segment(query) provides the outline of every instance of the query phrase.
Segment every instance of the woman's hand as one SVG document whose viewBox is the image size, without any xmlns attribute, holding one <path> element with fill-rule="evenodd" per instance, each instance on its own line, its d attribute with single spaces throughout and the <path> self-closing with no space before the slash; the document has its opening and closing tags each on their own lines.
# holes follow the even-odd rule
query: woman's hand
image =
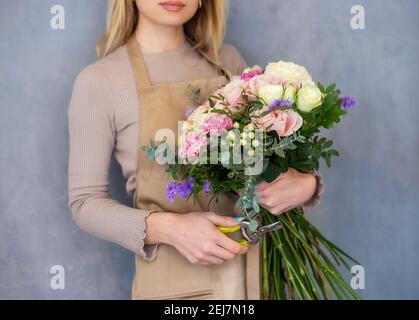
<svg viewBox="0 0 419 320">
<path fill-rule="evenodd" d="M 256 193 L 262 197 L 260 204 L 274 214 L 280 214 L 299 206 L 308 201 L 313 195 L 316 189 L 316 178 L 311 174 L 307 174 L 301 173 L 294 169 L 290 168 L 287 172 L 280 175 L 274 182 L 270 183 L 264 182 L 260 183 Z"/>
<path fill-rule="evenodd" d="M 212 264 L 220 264 L 227 260 L 233 260 L 237 254 L 243 254 L 247 252 L 247 248 L 239 244 L 218 230 L 215 226 L 232 227 L 239 225 L 232 217 L 221 216 L 211 212 L 194 212 L 187 214 L 179 214 L 164 212 L 157 212 L 151 214 L 146 220 L 146 230 L 147 236 L 145 240 L 145 244 L 153 244 L 162 243 L 170 245 L 175 248 L 192 263 L 205 265 Z"/>
</svg>

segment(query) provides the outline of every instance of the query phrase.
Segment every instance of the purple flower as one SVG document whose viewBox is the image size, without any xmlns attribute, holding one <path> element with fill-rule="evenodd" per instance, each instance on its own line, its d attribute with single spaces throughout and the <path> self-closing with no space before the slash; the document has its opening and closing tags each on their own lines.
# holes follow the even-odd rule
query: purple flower
<svg viewBox="0 0 419 320">
<path fill-rule="evenodd" d="M 181 197 L 185 199 L 190 196 L 193 190 L 195 185 L 193 176 L 188 178 L 188 179 L 182 182 L 171 181 L 166 187 L 166 197 L 169 202 L 172 203 L 176 200 L 174 199 Z"/>
<path fill-rule="evenodd" d="M 188 119 L 191 114 L 195 111 L 195 108 L 193 107 L 188 108 L 187 111 L 186 109 L 184 113 L 185 119 Z"/>
<path fill-rule="evenodd" d="M 195 178 L 191 177 L 186 180 L 187 181 L 179 182 L 173 181 L 168 184 L 166 188 L 166 192 L 165 193 L 167 198 L 170 203 L 173 203 L 176 198 L 180 197 L 185 198 L 185 199 L 189 197 L 193 190 L 194 186 L 194 179 Z"/>
<path fill-rule="evenodd" d="M 167 185 L 165 194 L 169 202 L 172 203 L 174 202 L 175 198 L 177 198 L 179 194 L 179 188 L 180 184 L 178 182 L 172 181 Z"/>
<path fill-rule="evenodd" d="M 291 108 L 293 104 L 291 101 L 287 100 L 275 100 L 268 108 L 269 111 L 273 111 L 280 108 Z"/>
<path fill-rule="evenodd" d="M 179 195 L 184 198 L 186 199 L 192 193 L 194 186 L 194 179 L 193 177 L 189 177 L 187 180 L 182 183 L 181 183 Z"/>
<path fill-rule="evenodd" d="M 211 182 L 207 180 L 206 180 L 203 185 L 203 188 L 204 192 L 209 193 L 211 192 Z"/>
<path fill-rule="evenodd" d="M 341 99 L 341 107 L 344 109 L 350 109 L 356 106 L 356 100 L 353 98 L 349 96 L 343 96 Z"/>
</svg>

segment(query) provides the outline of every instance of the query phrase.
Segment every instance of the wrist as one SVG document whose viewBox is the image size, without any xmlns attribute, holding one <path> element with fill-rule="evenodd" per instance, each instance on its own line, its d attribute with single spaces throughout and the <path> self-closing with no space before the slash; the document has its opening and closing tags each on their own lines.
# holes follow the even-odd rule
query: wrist
<svg viewBox="0 0 419 320">
<path fill-rule="evenodd" d="M 317 183 L 316 177 L 312 174 L 311 173 L 307 173 L 305 174 L 306 184 L 306 188 L 307 200 L 305 201 L 309 201 L 313 196 L 315 194 Z"/>
<path fill-rule="evenodd" d="M 145 239 L 145 244 L 149 245 L 158 244 L 170 244 L 171 235 L 170 234 L 173 228 L 175 215 L 174 213 L 166 212 L 154 212 L 147 217 L 146 222 L 146 233 L 147 235 Z"/>
</svg>

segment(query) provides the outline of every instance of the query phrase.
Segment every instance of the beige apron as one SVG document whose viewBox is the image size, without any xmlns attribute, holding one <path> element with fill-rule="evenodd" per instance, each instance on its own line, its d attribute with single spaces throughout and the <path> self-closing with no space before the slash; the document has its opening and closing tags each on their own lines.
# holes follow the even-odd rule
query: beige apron
<svg viewBox="0 0 419 320">
<path fill-rule="evenodd" d="M 136 178 L 136 190 L 134 194 L 134 206 L 145 210 L 182 213 L 205 211 L 212 211 L 222 215 L 234 215 L 234 200 L 228 194 L 224 194 L 219 197 L 219 202 L 213 201 L 209 204 L 209 195 L 201 194 L 197 202 L 178 199 L 173 203 L 169 203 L 165 196 L 165 189 L 171 178 L 165 167 L 147 159 L 147 154 L 141 150 L 141 146 L 147 145 L 159 129 L 171 129 L 177 135 L 178 121 L 183 120 L 185 110 L 193 104 L 191 96 L 187 94 L 191 87 L 200 88 L 202 97 L 206 97 L 219 87 L 224 85 L 228 82 L 229 74 L 223 67 L 220 71 L 225 74 L 216 77 L 185 82 L 163 83 L 154 85 L 150 83 L 146 67 L 143 61 L 141 49 L 134 35 L 128 42 L 127 47 L 131 65 L 136 82 L 140 105 L 140 112 L 138 158 Z M 151 262 L 146 261 L 139 256 L 135 259 L 136 270 L 132 290 L 132 299 L 259 299 L 259 247 L 253 245 L 246 255 L 237 256 L 233 261 L 226 262 L 221 265 L 202 266 L 192 264 L 172 247 L 167 245 L 160 244 L 156 259 Z"/>
</svg>

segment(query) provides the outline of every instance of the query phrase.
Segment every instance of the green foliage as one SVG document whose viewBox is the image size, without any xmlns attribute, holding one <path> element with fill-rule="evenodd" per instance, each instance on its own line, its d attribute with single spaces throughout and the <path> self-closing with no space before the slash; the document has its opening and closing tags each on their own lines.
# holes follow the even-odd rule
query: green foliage
<svg viewBox="0 0 419 320">
<path fill-rule="evenodd" d="M 306 137 L 310 137 L 319 132 L 321 128 L 331 129 L 335 124 L 340 122 L 341 117 L 347 114 L 347 111 L 341 108 L 340 91 L 336 89 L 336 84 L 329 85 L 325 90 L 323 84 L 317 83 L 318 86 L 324 95 L 324 97 L 322 105 L 310 112 L 305 113 L 301 113 L 304 120 L 304 125 L 301 130 L 301 134 Z"/>
</svg>

